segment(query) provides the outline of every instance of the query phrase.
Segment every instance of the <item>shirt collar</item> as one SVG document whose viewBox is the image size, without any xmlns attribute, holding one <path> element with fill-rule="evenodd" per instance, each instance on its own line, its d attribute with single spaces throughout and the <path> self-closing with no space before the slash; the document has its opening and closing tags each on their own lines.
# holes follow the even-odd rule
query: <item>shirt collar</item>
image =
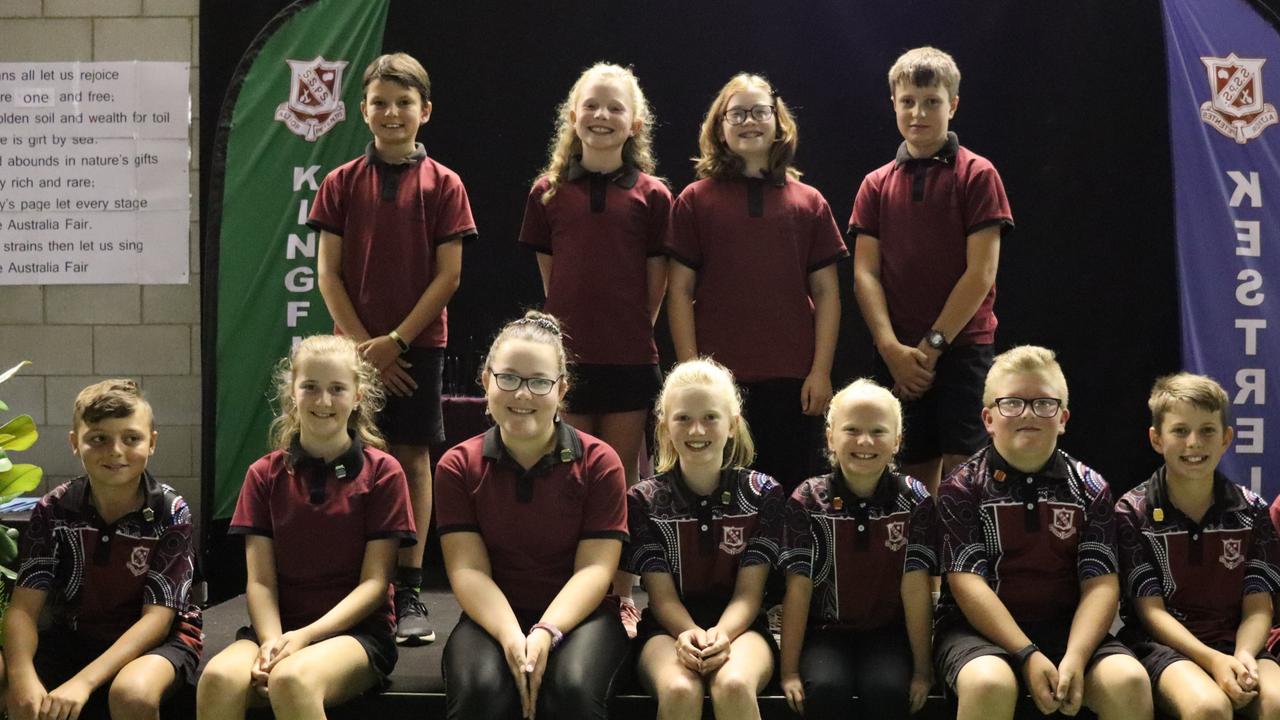
<svg viewBox="0 0 1280 720">
<path fill-rule="evenodd" d="M 637 184 L 639 171 L 629 164 L 625 163 L 617 169 L 609 173 L 598 173 L 588 170 L 581 165 L 581 156 L 574 156 L 568 166 L 567 177 L 568 181 L 574 181 L 591 176 L 602 177 L 624 189 L 631 189 Z"/>
<path fill-rule="evenodd" d="M 580 437 L 573 427 L 563 421 L 555 422 L 555 431 L 553 432 L 554 444 L 551 450 L 543 459 L 567 463 L 580 459 L 583 455 L 583 446 Z M 482 443 L 482 456 L 493 461 L 509 460 L 514 463 L 506 449 L 496 424 L 484 433 Z M 543 464 L 541 460 L 537 465 Z"/>
<path fill-rule="evenodd" d="M 415 148 L 413 152 L 405 158 L 405 162 L 399 163 L 389 163 L 383 160 L 376 152 L 376 147 L 374 141 L 367 144 L 365 151 L 365 156 L 368 162 L 378 166 L 394 168 L 399 168 L 422 160 L 427 157 L 425 146 L 421 143 L 415 143 Z"/>
<path fill-rule="evenodd" d="M 143 503 L 140 511 L 145 521 L 151 521 L 168 516 L 168 508 L 164 488 L 148 471 L 144 470 L 140 479 L 140 483 L 143 495 Z M 60 504 L 65 509 L 83 517 L 90 514 L 99 515 L 90 502 L 92 491 L 88 475 L 77 478 L 71 483 Z"/>
<path fill-rule="evenodd" d="M 286 453 L 289 466 L 295 470 L 304 469 L 312 467 L 322 469 L 327 472 L 331 472 L 340 480 L 353 478 L 359 475 L 363 467 L 363 446 L 358 436 L 351 436 L 351 444 L 349 448 L 331 461 L 326 462 L 321 458 L 313 457 L 303 449 L 300 443 L 300 437 L 295 434 Z"/>
<path fill-rule="evenodd" d="M 895 159 L 895 166 L 900 166 L 911 161 L 926 162 L 935 161 L 947 164 L 953 164 L 959 147 L 958 136 L 953 132 L 948 132 L 946 140 L 941 148 L 930 158 L 914 158 L 908 151 L 906 142 L 900 143 Z"/>
<path fill-rule="evenodd" d="M 739 469 L 735 467 L 723 468 L 720 473 L 716 488 L 708 495 L 699 495 L 690 488 L 684 478 L 677 464 L 664 474 L 669 480 L 677 496 L 690 508 L 698 507 L 700 498 L 713 498 L 716 504 L 726 506 L 732 503 L 734 495 L 734 485 L 739 473 Z"/>
<path fill-rule="evenodd" d="M 869 501 L 879 506 L 887 508 L 895 502 L 902 487 L 902 479 L 886 466 L 878 480 Z M 849 507 L 851 503 L 863 500 L 850 492 L 839 469 L 835 469 L 828 477 L 828 493 L 829 499 L 833 506 L 838 504 L 837 510 Z"/>
<path fill-rule="evenodd" d="M 1173 514 L 1180 515 L 1190 521 L 1169 499 L 1167 475 L 1167 466 L 1160 466 L 1148 480 L 1147 503 L 1147 514 L 1156 522 L 1162 522 L 1170 519 Z M 1210 518 L 1215 517 L 1224 512 L 1241 510 L 1247 507 L 1248 503 L 1240 487 L 1229 481 L 1221 472 L 1215 471 L 1213 479 L 1213 499 L 1200 524 L 1207 524 Z"/>
<path fill-rule="evenodd" d="M 991 474 L 999 480 L 1004 482 L 1025 480 L 1028 476 L 1040 480 L 1060 481 L 1068 479 L 1069 472 L 1065 457 L 1056 449 L 1043 467 L 1036 471 L 1029 473 L 1019 470 L 1011 465 L 1000 455 L 993 445 L 989 445 L 989 466 L 991 470 Z"/>
</svg>

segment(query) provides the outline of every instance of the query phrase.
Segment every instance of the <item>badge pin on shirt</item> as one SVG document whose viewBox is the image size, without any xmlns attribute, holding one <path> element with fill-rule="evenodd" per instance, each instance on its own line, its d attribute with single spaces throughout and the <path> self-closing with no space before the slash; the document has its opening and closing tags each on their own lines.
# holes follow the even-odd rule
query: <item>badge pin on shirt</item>
<svg viewBox="0 0 1280 720">
<path fill-rule="evenodd" d="M 335 476 L 339 479 L 344 479 L 347 475 L 347 471 L 345 465 L 339 464 L 334 466 L 334 470 Z"/>
<path fill-rule="evenodd" d="M 1152 514 L 1154 521 L 1159 522 L 1164 522 L 1164 512 L 1162 508 L 1158 507 L 1154 509 Z"/>
</svg>

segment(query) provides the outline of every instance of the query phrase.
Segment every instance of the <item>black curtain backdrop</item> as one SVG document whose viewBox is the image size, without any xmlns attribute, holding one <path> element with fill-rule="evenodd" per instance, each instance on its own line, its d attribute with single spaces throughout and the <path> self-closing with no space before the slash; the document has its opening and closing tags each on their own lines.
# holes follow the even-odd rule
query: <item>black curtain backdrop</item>
<svg viewBox="0 0 1280 720">
<path fill-rule="evenodd" d="M 699 123 L 715 92 L 741 69 L 766 74 L 796 111 L 801 135 L 797 165 L 828 200 L 842 226 L 863 175 L 891 159 L 899 142 L 884 76 L 898 53 L 928 43 L 953 53 L 963 73 L 960 107 L 952 126 L 966 146 L 991 159 L 1003 176 L 1018 228 L 1003 246 L 998 282 L 999 350 L 1021 342 L 1047 345 L 1058 352 L 1071 386 L 1072 417 L 1062 446 L 1105 474 L 1117 495 L 1147 476 L 1159 461 L 1146 442 L 1146 395 L 1155 376 L 1180 368 L 1164 45 L 1158 1 L 1051 3 L 1035 0 L 960 2 L 929 0 L 694 3 L 663 0 L 627 4 L 594 0 L 529 3 L 476 0 L 466 3 L 427 3 L 392 0 L 384 50 L 409 52 L 422 60 L 433 78 L 433 118 L 420 137 L 434 157 L 460 173 L 469 191 L 481 238 L 466 250 L 462 286 L 450 306 L 451 354 L 475 356 L 501 322 L 542 301 L 534 257 L 515 245 L 528 188 L 544 160 L 556 108 L 581 70 L 598 59 L 633 65 L 655 109 L 659 171 L 677 192 L 691 180 Z M 259 29 L 286 3 L 276 0 L 222 0 L 201 5 L 201 178 L 207 181 L 215 120 L 236 63 Z M 870 371 L 871 343 L 853 297 L 851 269 L 842 265 L 844 312 L 835 376 L 837 384 Z M 658 323 L 665 363 L 672 357 L 664 317 Z"/>
</svg>

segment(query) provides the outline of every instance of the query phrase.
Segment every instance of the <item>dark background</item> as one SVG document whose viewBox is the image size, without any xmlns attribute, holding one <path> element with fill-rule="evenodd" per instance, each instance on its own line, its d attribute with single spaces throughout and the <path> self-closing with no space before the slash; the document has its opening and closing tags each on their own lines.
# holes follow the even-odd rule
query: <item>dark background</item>
<svg viewBox="0 0 1280 720">
<path fill-rule="evenodd" d="M 1042 344 L 1057 350 L 1071 388 L 1072 418 L 1062 446 L 1105 474 L 1117 495 L 1145 477 L 1159 461 L 1146 442 L 1146 396 L 1154 377 L 1181 366 L 1164 43 L 1158 1 L 1093 2 L 895 0 L 699 3 L 659 0 L 637 3 L 566 0 L 554 3 L 469 2 L 427 3 L 392 0 L 383 50 L 409 52 L 421 60 L 432 76 L 434 115 L 420 137 L 434 157 L 462 175 L 482 239 L 466 248 L 462 286 L 450 305 L 451 354 L 475 356 L 502 322 L 542 300 L 534 257 L 515 245 L 528 188 L 544 161 L 557 107 L 582 69 L 600 59 L 633 66 L 654 108 L 659 171 L 677 192 L 691 181 L 698 125 L 713 96 L 732 74 L 744 70 L 766 74 L 796 112 L 801 135 L 797 165 L 828 200 L 843 227 L 862 176 L 891 159 L 899 142 L 884 77 L 896 56 L 910 47 L 933 44 L 953 54 L 962 72 L 959 110 L 951 125 L 966 146 L 992 160 L 1004 178 L 1018 229 L 1004 242 L 998 279 L 998 350 L 1022 343 Z M 278 0 L 225 0 L 201 4 L 201 184 L 206 190 L 217 115 L 238 61 L 257 33 L 286 2 Z M 845 308 L 834 379 L 837 386 L 870 370 L 871 342 L 853 297 L 851 269 L 840 266 Z M 672 358 L 664 320 L 658 325 L 664 363 Z"/>
</svg>

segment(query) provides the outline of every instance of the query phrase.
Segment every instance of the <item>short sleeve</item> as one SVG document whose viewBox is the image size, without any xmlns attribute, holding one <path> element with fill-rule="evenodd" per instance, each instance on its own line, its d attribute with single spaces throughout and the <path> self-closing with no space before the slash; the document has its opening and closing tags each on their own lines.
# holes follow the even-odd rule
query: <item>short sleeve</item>
<svg viewBox="0 0 1280 720">
<path fill-rule="evenodd" d="M 465 479 L 468 471 L 464 454 L 460 449 L 454 448 L 447 452 L 441 459 L 434 474 L 434 506 L 438 535 L 461 531 L 479 532 L 480 528 L 471 494 L 467 491 Z"/>
<path fill-rule="evenodd" d="M 1253 529 L 1245 567 L 1244 594 L 1280 592 L 1280 568 L 1276 564 L 1280 559 L 1276 530 L 1269 521 L 1268 509 L 1260 498 L 1253 496 L 1249 498 L 1249 511 L 1252 516 Z"/>
<path fill-rule="evenodd" d="M 54 527 L 53 511 L 49 504 L 49 498 L 46 494 L 33 508 L 27 528 L 20 535 L 21 550 L 20 555 L 21 560 L 16 586 L 48 592 L 54 588 L 56 571 L 58 563 L 58 551 Z"/>
<path fill-rule="evenodd" d="M 616 453 L 608 445 L 601 444 L 598 450 L 587 459 L 586 493 L 580 537 L 584 539 L 601 538 L 616 539 L 626 542 L 628 538 L 628 527 L 625 472 Z"/>
<path fill-rule="evenodd" d="M 1128 598 L 1163 596 L 1160 573 L 1150 554 L 1143 532 L 1143 512 L 1133 496 L 1126 494 L 1115 506 L 1115 521 L 1121 588 Z"/>
<path fill-rule="evenodd" d="M 811 515 L 807 508 L 806 500 L 812 492 L 812 483 L 806 482 L 798 486 L 784 504 L 783 543 L 779 565 L 785 574 L 812 577 L 814 545 Z"/>
<path fill-rule="evenodd" d="M 668 236 L 666 242 L 666 251 L 671 258 L 695 270 L 700 268 L 702 261 L 702 252 L 698 234 L 696 212 L 691 200 L 692 192 L 687 188 L 675 201 L 672 207 Z"/>
<path fill-rule="evenodd" d="M 1089 505 L 1085 510 L 1084 525 L 1078 547 L 1077 568 L 1078 580 L 1082 582 L 1096 577 L 1119 572 L 1116 554 L 1116 544 L 1114 508 L 1109 486 L 1101 476 L 1088 467 L 1082 467 L 1081 471 L 1086 490 L 1089 494 Z"/>
<path fill-rule="evenodd" d="M 230 534 L 251 534 L 273 537 L 273 523 L 269 504 L 270 484 L 262 472 L 269 467 L 268 459 L 264 458 L 251 465 L 246 474 L 229 528 Z"/>
<path fill-rule="evenodd" d="M 401 547 L 410 547 L 416 544 L 416 532 L 406 477 L 400 465 L 392 456 L 378 459 L 369 490 L 369 496 L 365 505 L 364 527 L 366 541 L 389 538 L 399 538 Z M 365 462 L 376 462 L 367 453 Z"/>
<path fill-rule="evenodd" d="M 984 162 L 982 167 L 978 168 L 969 176 L 964 198 L 963 217 L 966 236 L 992 225 L 1002 225 L 1001 236 L 1006 234 L 1013 229 L 1013 219 L 1002 181 L 996 169 L 988 163 Z"/>
<path fill-rule="evenodd" d="M 437 242 L 442 242 L 459 239 L 467 241 L 477 236 L 475 224 L 472 215 L 467 192 L 460 179 L 452 173 L 444 173 L 441 177 L 441 184 L 437 199 L 436 223 L 431 236 Z"/>
<path fill-rule="evenodd" d="M 785 508 L 787 496 L 782 486 L 772 479 L 759 474 L 754 474 L 757 479 L 762 479 L 760 504 L 758 510 L 758 522 L 742 556 L 739 567 L 746 567 L 765 564 L 775 568 L 779 565 L 782 548 Z"/>
<path fill-rule="evenodd" d="M 849 236 L 853 237 L 859 234 L 864 234 L 879 238 L 880 232 L 880 189 L 877 174 L 873 173 L 865 176 L 855 197 L 853 209 L 849 222 L 848 229 Z"/>
<path fill-rule="evenodd" d="M 547 217 L 547 208 L 540 198 L 547 189 L 546 182 L 539 180 L 531 189 L 526 202 L 524 216 L 518 238 L 518 242 L 540 253 L 553 254 L 553 250 L 551 232 Z"/>
<path fill-rule="evenodd" d="M 943 482 L 938 491 L 937 502 L 937 517 L 941 554 L 940 563 L 942 572 L 966 572 L 988 577 L 988 557 L 982 533 L 978 489 L 970 483 L 954 482 Z"/>
<path fill-rule="evenodd" d="M 807 260 L 807 272 L 811 273 L 836 262 L 849 255 L 829 204 L 819 195 L 817 199 L 817 205 L 811 219 L 810 241 Z"/>
<path fill-rule="evenodd" d="M 935 504 L 934 500 L 922 486 L 913 486 L 916 496 L 916 503 L 911 514 L 910 529 L 904 562 L 904 573 L 922 570 L 932 575 L 940 574 L 937 553 L 937 536 Z"/>
<path fill-rule="evenodd" d="M 649 502 L 641 487 L 637 484 L 627 492 L 627 507 L 629 531 L 629 540 L 624 550 L 623 568 L 634 574 L 659 573 L 671 574 L 672 570 L 659 532 L 650 519 Z"/>
<path fill-rule="evenodd" d="M 672 208 L 672 198 L 669 190 L 660 182 L 655 180 L 653 188 L 647 193 L 647 208 L 648 212 L 646 234 L 646 256 L 651 257 L 660 256 L 664 254 L 670 228 Z"/>
<path fill-rule="evenodd" d="M 345 232 L 347 212 L 346 205 L 346 194 L 342 186 L 343 168 L 337 168 L 329 173 L 321 183 L 311 207 L 310 213 L 306 224 L 315 229 L 330 232 L 341 237 Z"/>
<path fill-rule="evenodd" d="M 180 612 L 187 610 L 189 592 L 194 574 L 194 557 L 190 511 L 185 500 L 179 497 L 174 506 L 170 525 L 163 530 L 149 559 L 147 574 L 143 589 L 143 603 L 165 607 Z"/>
</svg>

